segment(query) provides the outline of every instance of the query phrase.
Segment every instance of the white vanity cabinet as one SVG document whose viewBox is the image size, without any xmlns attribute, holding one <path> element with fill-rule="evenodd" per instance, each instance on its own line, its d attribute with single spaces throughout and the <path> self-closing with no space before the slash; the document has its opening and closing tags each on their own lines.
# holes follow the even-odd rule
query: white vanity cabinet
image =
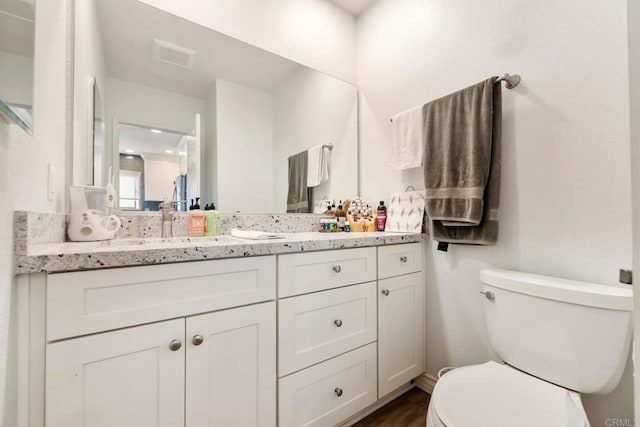
<svg viewBox="0 0 640 427">
<path fill-rule="evenodd" d="M 408 383 L 424 371 L 424 281 L 422 269 L 422 242 L 216 260 L 32 275 L 21 278 L 20 299 L 24 323 L 20 335 L 24 365 L 19 400 L 29 409 L 20 427 L 91 427 L 312 426 L 334 426 L 355 419 L 408 387 Z"/>
<path fill-rule="evenodd" d="M 378 387 L 378 398 L 382 398 L 402 385 L 423 373 L 425 369 L 425 319 L 424 280 L 422 272 L 422 245 L 418 243 L 401 245 L 385 246 L 378 248 Z"/>
<path fill-rule="evenodd" d="M 275 299 L 275 256 L 146 267 L 134 267 L 52 275 L 48 278 L 47 319 L 48 336 L 70 338 L 49 342 L 46 347 L 46 383 L 45 402 L 47 427 L 104 426 L 157 427 L 242 425 L 253 426 L 276 426 L 276 352 L 275 301 L 253 304 L 261 300 Z M 61 293 L 67 294 L 76 306 L 69 306 L 68 312 L 62 315 Z M 73 338 L 77 331 L 98 333 Z M 188 314 L 219 309 L 223 310 L 197 315 Z M 101 332 L 102 328 L 121 328 L 114 331 Z M 173 320 L 161 320 L 175 315 L 184 316 Z M 251 305 L 228 309 L 223 308 L 245 304 Z M 135 326 L 130 325 L 154 321 L 158 322 Z"/>
</svg>

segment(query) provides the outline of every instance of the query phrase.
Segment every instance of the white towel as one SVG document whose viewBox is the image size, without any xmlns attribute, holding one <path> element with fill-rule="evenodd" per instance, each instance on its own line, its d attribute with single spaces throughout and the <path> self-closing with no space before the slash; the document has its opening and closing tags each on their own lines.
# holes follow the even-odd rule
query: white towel
<svg viewBox="0 0 640 427">
<path fill-rule="evenodd" d="M 243 230 L 233 228 L 231 231 L 231 235 L 235 237 L 246 239 L 255 240 L 263 240 L 284 238 L 285 236 L 284 234 L 276 233 L 271 233 L 259 231 Z"/>
<path fill-rule="evenodd" d="M 308 160 L 307 163 L 308 167 L 307 182 L 307 187 L 314 187 L 319 185 L 329 179 L 329 169 L 328 171 L 329 156 L 328 151 L 324 145 L 316 145 L 307 151 Z"/>
<path fill-rule="evenodd" d="M 422 166 L 423 158 L 423 130 L 424 123 L 422 106 L 421 106 L 396 115 L 392 120 L 393 137 L 391 166 L 393 170 L 403 170 Z"/>
</svg>

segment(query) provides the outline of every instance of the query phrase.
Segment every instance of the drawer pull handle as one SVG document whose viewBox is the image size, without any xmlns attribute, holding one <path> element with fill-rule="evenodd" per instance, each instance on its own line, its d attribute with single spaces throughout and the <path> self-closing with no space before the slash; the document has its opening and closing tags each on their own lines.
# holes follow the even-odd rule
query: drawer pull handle
<svg viewBox="0 0 640 427">
<path fill-rule="evenodd" d="M 342 396 L 343 392 L 343 390 L 341 388 L 337 387 L 334 391 L 337 396 L 340 397 Z"/>
<path fill-rule="evenodd" d="M 336 265 L 332 267 L 333 271 L 337 273 L 340 273 L 341 271 L 341 267 L 340 265 Z"/>
<path fill-rule="evenodd" d="M 341 327 L 343 323 L 342 320 L 338 319 L 336 319 L 335 321 L 334 319 L 334 323 L 337 327 Z"/>
<path fill-rule="evenodd" d="M 383 289 L 381 292 L 383 295 L 388 296 L 390 292 L 388 289 Z"/>
<path fill-rule="evenodd" d="M 203 336 L 201 335 L 194 335 L 192 341 L 192 343 L 196 346 L 198 346 L 202 344 L 204 340 Z"/>
<path fill-rule="evenodd" d="M 182 344 L 180 340 L 172 340 L 170 343 L 169 347 L 171 351 L 177 351 L 181 348 Z"/>
<path fill-rule="evenodd" d="M 402 256 L 400 259 L 401 262 L 403 263 L 407 263 L 408 259 L 406 256 Z"/>
</svg>

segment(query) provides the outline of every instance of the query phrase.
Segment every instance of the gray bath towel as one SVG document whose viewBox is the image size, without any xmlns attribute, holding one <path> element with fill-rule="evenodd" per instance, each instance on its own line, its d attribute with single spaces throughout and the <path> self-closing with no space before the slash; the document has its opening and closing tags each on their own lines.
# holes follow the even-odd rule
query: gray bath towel
<svg viewBox="0 0 640 427">
<path fill-rule="evenodd" d="M 427 215 L 433 220 L 433 239 L 442 242 L 489 245 L 496 244 L 498 236 L 498 217 L 501 165 L 501 86 L 495 84 L 497 78 L 493 77 L 487 80 L 424 105 L 425 129 L 424 170 Z"/>
<path fill-rule="evenodd" d="M 287 213 L 310 213 L 309 194 L 309 189 L 307 185 L 308 164 L 307 163 L 307 151 L 304 151 L 288 158 L 288 185 L 287 208 Z"/>
</svg>

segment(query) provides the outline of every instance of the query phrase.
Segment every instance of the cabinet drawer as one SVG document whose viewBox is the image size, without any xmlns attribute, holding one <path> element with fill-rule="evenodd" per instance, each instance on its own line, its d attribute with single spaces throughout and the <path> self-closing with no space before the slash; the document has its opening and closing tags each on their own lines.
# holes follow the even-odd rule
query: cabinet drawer
<svg viewBox="0 0 640 427">
<path fill-rule="evenodd" d="M 378 277 L 381 279 L 421 271 L 422 269 L 422 243 L 412 243 L 408 244 L 391 245 L 378 247 Z"/>
<path fill-rule="evenodd" d="M 376 384 L 377 380 L 376 365 L 376 344 L 373 343 L 291 375 L 279 380 L 279 427 L 298 426 L 324 426 L 335 425 L 370 405 L 376 401 Z"/>
<path fill-rule="evenodd" d="M 354 284 L 372 281 L 376 279 L 376 248 L 367 248 L 336 250 L 323 252 L 281 255 L 278 259 L 278 283 L 279 297 L 285 297 Z"/>
<path fill-rule="evenodd" d="M 47 276 L 47 337 L 48 341 L 161 320 L 275 299 L 275 256 L 134 267 L 55 274 Z"/>
<path fill-rule="evenodd" d="M 279 375 L 283 376 L 376 340 L 377 333 L 376 316 L 377 305 L 376 282 L 371 282 L 364 284 L 351 286 L 282 300 L 278 302 L 279 346 Z"/>
</svg>

